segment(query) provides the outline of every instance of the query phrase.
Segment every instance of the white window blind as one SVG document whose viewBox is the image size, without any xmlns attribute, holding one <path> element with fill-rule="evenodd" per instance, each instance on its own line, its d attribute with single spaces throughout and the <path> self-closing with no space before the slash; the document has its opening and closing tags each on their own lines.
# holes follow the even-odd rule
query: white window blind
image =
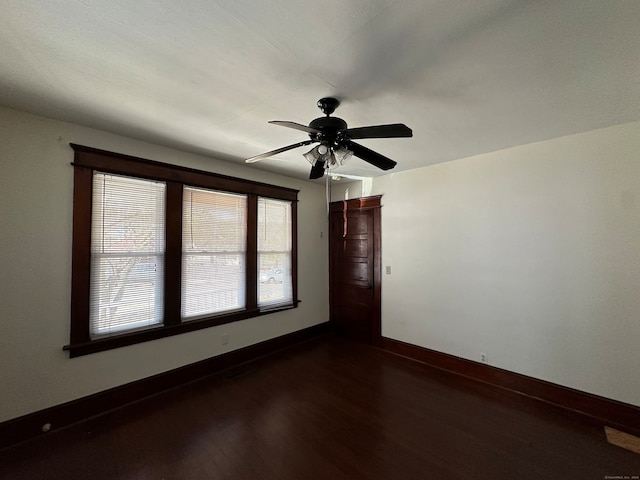
<svg viewBox="0 0 640 480">
<path fill-rule="evenodd" d="M 258 201 L 258 264 L 259 268 L 258 283 L 258 306 L 262 308 L 284 304 L 289 304 L 293 302 L 291 263 L 292 239 L 291 202 L 260 197 Z"/>
<path fill-rule="evenodd" d="M 90 331 L 92 338 L 161 324 L 163 315 L 163 273 L 165 242 L 164 236 L 165 202 L 165 183 L 145 180 L 95 172 L 93 178 L 90 293 Z"/>
<path fill-rule="evenodd" d="M 183 196 L 182 318 L 186 320 L 196 319 L 214 313 L 228 312 L 244 308 L 246 304 L 245 295 L 246 226 L 247 196 L 200 189 L 184 186 Z"/>
</svg>

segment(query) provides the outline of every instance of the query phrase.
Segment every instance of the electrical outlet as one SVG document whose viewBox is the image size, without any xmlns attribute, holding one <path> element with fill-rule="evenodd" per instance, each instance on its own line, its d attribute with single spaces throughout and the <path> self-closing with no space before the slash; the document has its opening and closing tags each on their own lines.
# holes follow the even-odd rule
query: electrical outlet
<svg viewBox="0 0 640 480">
<path fill-rule="evenodd" d="M 222 334 L 221 337 L 221 341 L 222 345 L 227 345 L 229 342 L 229 334 Z"/>
<path fill-rule="evenodd" d="M 482 352 L 480 354 L 480 358 L 482 363 L 487 364 L 488 362 L 488 358 L 486 353 Z"/>
<path fill-rule="evenodd" d="M 387 275 L 391 274 L 391 266 L 386 266 L 386 274 L 389 274 Z"/>
</svg>

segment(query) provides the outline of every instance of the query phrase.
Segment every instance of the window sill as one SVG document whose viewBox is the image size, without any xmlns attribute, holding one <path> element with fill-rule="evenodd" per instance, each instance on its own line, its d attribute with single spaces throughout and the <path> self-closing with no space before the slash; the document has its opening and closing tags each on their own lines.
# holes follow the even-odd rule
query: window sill
<svg viewBox="0 0 640 480">
<path fill-rule="evenodd" d="M 211 327 L 292 309 L 297 307 L 300 301 L 296 300 L 292 304 L 282 305 L 253 310 L 248 310 L 188 321 L 173 325 L 166 325 L 158 327 L 99 338 L 88 342 L 63 346 L 63 350 L 68 351 L 71 358 L 136 344 Z"/>
</svg>

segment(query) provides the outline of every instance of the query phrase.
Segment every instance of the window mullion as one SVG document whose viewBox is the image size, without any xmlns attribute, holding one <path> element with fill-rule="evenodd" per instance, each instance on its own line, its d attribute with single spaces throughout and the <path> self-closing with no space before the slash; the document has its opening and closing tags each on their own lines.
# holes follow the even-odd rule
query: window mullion
<svg viewBox="0 0 640 480">
<path fill-rule="evenodd" d="M 247 310 L 256 310 L 258 302 L 257 298 L 258 266 L 257 240 L 258 210 L 258 196 L 254 194 L 249 194 L 247 204 L 247 229 L 246 264 L 246 306 Z"/>
<path fill-rule="evenodd" d="M 173 182 L 167 182 L 166 201 L 166 212 L 165 237 L 166 241 L 165 258 L 165 306 L 164 325 L 170 325 L 179 324 L 181 320 L 181 289 L 182 263 L 183 193 L 183 187 L 181 183 Z"/>
</svg>

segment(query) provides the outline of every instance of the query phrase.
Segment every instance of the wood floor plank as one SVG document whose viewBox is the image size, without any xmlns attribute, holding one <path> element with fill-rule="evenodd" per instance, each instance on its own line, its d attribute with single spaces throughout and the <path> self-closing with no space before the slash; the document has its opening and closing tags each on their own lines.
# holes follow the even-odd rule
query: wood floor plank
<svg viewBox="0 0 640 480">
<path fill-rule="evenodd" d="M 205 379 L 0 452 L 0 479 L 19 479 L 264 479 L 269 480 L 428 479 L 602 479 L 608 476 L 640 475 L 640 456 L 607 443 L 602 429 L 527 398 L 511 394 L 478 382 L 424 366 L 368 346 L 330 336 L 259 363 L 245 373 L 225 380 L 222 376 Z"/>
<path fill-rule="evenodd" d="M 640 439 L 636 436 L 625 433 L 612 428 L 607 426 L 604 427 L 606 437 L 608 442 L 612 444 L 636 453 L 640 454 Z"/>
</svg>

